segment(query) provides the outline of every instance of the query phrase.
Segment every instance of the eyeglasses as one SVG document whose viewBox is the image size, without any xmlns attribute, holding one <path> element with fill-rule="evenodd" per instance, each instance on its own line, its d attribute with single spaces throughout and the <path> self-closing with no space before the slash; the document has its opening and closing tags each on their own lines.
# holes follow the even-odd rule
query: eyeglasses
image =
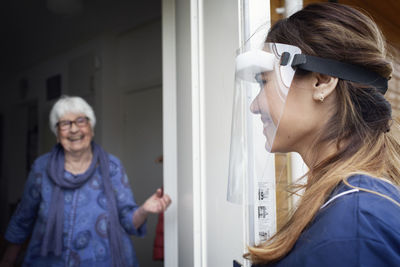
<svg viewBox="0 0 400 267">
<path fill-rule="evenodd" d="M 76 126 L 80 128 L 86 127 L 90 119 L 87 117 L 78 117 L 78 118 L 72 121 L 70 120 L 65 120 L 59 121 L 56 125 L 61 131 L 65 131 L 70 129 L 71 128 L 73 123 L 75 123 Z"/>
</svg>

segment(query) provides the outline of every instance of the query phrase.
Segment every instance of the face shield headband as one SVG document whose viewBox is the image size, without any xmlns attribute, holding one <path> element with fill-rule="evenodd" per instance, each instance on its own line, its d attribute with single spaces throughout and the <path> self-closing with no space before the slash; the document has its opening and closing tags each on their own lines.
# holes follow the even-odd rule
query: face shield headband
<svg viewBox="0 0 400 267">
<path fill-rule="evenodd" d="M 227 194 L 229 202 L 252 204 L 251 196 L 254 192 L 244 192 L 251 186 L 245 185 L 252 181 L 256 183 L 265 178 L 272 179 L 275 175 L 267 165 L 272 165 L 268 152 L 273 152 L 280 121 L 283 114 L 287 96 L 290 90 L 293 78 L 297 69 L 320 73 L 341 79 L 374 87 L 384 95 L 388 86 L 388 80 L 376 73 L 366 69 L 364 67 L 335 60 L 306 55 L 296 46 L 276 43 L 265 43 L 261 49 L 241 50 L 236 57 L 235 85 L 231 135 L 228 190 Z"/>
<path fill-rule="evenodd" d="M 374 87 L 383 94 L 385 94 L 387 90 L 388 86 L 388 80 L 375 72 L 369 70 L 360 66 L 339 61 L 301 54 L 293 55 L 295 56 L 291 64 L 292 68 L 299 68 L 305 70 L 319 73 L 339 78 L 345 80 L 370 86 Z"/>
</svg>

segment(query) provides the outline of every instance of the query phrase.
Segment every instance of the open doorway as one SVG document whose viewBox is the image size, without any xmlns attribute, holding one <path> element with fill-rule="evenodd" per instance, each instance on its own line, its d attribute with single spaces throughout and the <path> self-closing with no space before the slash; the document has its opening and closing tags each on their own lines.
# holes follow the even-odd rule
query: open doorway
<svg viewBox="0 0 400 267">
<path fill-rule="evenodd" d="M 17 184 L 11 166 L 21 166 L 20 171 L 26 171 L 38 155 L 48 152 L 56 142 L 55 136 L 49 129 L 48 114 L 56 98 L 63 94 L 81 96 L 93 107 L 97 118 L 97 124 L 95 130 L 95 141 L 107 151 L 120 159 L 130 179 L 130 186 L 139 205 L 162 184 L 162 165 L 153 161 L 162 154 L 162 111 L 161 28 L 161 0 L 139 1 L 112 0 L 40 1 L 33 2 L 24 0 L 17 3 L 7 2 L 0 12 L 1 30 L 9 41 L 0 45 L 3 51 L 8 51 L 0 64 L 0 114 L 0 140 L 12 140 L 2 147 L 2 155 L 14 155 L 10 157 L 0 157 L 0 185 L 7 184 L 7 194 L 1 189 L 1 197 L 7 205 L 20 197 L 26 177 L 26 172 Z M 147 222 L 147 237 L 133 239 L 137 256 L 140 266 L 163 266 L 163 261 L 153 261 L 152 255 L 157 216 L 151 214 Z M 58 77 L 56 97 L 51 97 L 46 82 L 53 77 Z M 4 234 L 11 212 L 2 212 L 0 235 Z M 25 79 L 28 86 L 22 100 L 18 88 L 21 78 Z M 36 117 L 36 128 L 30 129 L 26 123 L 31 116 Z M 36 104 L 35 109 L 22 108 L 21 103 L 30 103 L 34 100 Z M 25 126 L 29 128 L 27 137 L 19 130 Z M 15 115 L 29 116 L 23 120 L 15 119 Z M 147 166 L 137 161 L 149 159 Z M 136 132 L 137 128 L 142 131 L 140 135 Z M 5 172 L 5 165 L 11 171 Z M 23 145 L 24 149 L 15 148 Z M 29 149 L 24 144 L 30 144 Z"/>
</svg>

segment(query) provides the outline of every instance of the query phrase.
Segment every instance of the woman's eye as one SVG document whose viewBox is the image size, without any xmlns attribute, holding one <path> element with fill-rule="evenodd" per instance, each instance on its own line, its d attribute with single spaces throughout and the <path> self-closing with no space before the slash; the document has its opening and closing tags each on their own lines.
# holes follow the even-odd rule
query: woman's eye
<svg viewBox="0 0 400 267">
<path fill-rule="evenodd" d="M 260 86 L 264 87 L 268 82 L 269 81 L 265 79 L 261 79 L 256 82 L 258 82 Z"/>
<path fill-rule="evenodd" d="M 268 80 L 263 77 L 263 75 L 259 74 L 258 73 L 255 77 L 256 81 L 261 85 L 263 86 L 267 84 Z"/>
<path fill-rule="evenodd" d="M 66 126 L 70 124 L 70 121 L 61 121 L 60 120 L 59 125 L 62 127 Z"/>
</svg>

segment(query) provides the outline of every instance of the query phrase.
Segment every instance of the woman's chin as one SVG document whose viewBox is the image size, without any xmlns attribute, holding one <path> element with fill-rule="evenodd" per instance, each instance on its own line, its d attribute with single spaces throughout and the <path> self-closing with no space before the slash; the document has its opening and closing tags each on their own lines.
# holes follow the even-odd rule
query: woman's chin
<svg viewBox="0 0 400 267">
<path fill-rule="evenodd" d="M 266 135 L 265 148 L 268 152 L 271 152 L 272 148 L 272 145 L 269 140 L 267 136 Z"/>
<path fill-rule="evenodd" d="M 90 143 L 88 144 L 84 142 L 73 142 L 68 145 L 69 146 L 65 150 L 72 153 L 77 153 L 82 152 L 88 149 L 90 145 Z"/>
<path fill-rule="evenodd" d="M 276 146 L 272 146 L 269 151 L 271 153 L 276 153 L 281 151 L 277 151 Z"/>
<path fill-rule="evenodd" d="M 284 153 L 288 152 L 277 143 L 275 139 L 274 141 L 270 147 L 270 148 L 269 152 L 272 153 Z"/>
</svg>

